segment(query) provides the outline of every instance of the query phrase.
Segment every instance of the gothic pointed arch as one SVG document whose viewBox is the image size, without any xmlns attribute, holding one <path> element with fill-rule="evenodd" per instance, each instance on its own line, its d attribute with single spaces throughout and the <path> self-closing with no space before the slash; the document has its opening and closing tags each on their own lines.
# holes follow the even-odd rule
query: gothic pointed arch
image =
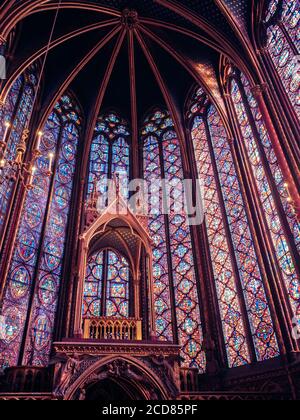
<svg viewBox="0 0 300 420">
<path fill-rule="evenodd" d="M 121 382 L 124 379 L 135 384 L 139 383 L 138 389 L 142 392 L 143 399 L 147 399 L 162 400 L 167 398 L 167 395 L 177 395 L 178 391 L 172 377 L 161 377 L 159 371 L 156 372 L 148 367 L 142 360 L 138 360 L 129 356 L 121 356 L 113 355 L 104 357 L 102 360 L 94 362 L 86 371 L 82 371 L 80 376 L 74 382 L 65 395 L 64 400 L 72 400 L 81 398 L 86 398 L 87 390 L 92 384 L 96 384 L 108 378 L 113 378 Z M 79 355 L 78 360 L 81 360 Z M 168 372 L 169 376 L 172 373 Z"/>
<path fill-rule="evenodd" d="M 148 266 L 152 264 L 152 240 L 147 229 L 147 216 L 142 213 L 137 213 L 130 209 L 126 198 L 122 196 L 120 181 L 115 177 L 114 189 L 108 192 L 109 201 L 104 208 L 97 208 L 97 200 L 101 193 L 94 190 L 88 202 L 86 210 L 85 226 L 80 237 L 78 272 L 77 298 L 75 328 L 76 334 L 82 334 L 82 317 L 85 324 L 83 334 L 87 334 L 88 328 L 91 332 L 92 320 L 101 324 L 109 324 L 119 318 L 132 319 L 132 325 L 136 324 L 135 335 L 141 340 L 141 311 L 140 307 L 142 287 L 142 281 L 141 264 Z M 147 267 L 144 293 L 150 296 L 150 307 L 152 307 L 151 291 L 152 287 L 152 276 Z M 153 326 L 150 318 L 150 327 L 144 322 L 144 334 L 152 334 Z M 97 180 L 94 187 L 97 188 Z"/>
<path fill-rule="evenodd" d="M 99 192 L 106 193 L 108 186 L 108 181 L 112 179 L 114 175 L 118 175 L 121 182 L 122 194 L 128 197 L 128 185 L 131 173 L 131 147 L 130 138 L 131 134 L 128 122 L 120 116 L 118 112 L 114 110 L 110 110 L 100 115 L 97 120 L 90 151 L 89 164 L 89 176 L 88 189 L 87 193 L 91 194 L 95 182 L 97 182 Z"/>
</svg>

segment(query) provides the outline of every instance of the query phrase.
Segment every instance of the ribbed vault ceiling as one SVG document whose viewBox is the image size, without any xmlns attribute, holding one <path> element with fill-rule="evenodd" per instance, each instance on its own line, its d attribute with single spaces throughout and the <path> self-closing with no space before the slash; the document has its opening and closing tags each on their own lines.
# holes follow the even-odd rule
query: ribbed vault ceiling
<svg viewBox="0 0 300 420">
<path fill-rule="evenodd" d="M 226 14 L 227 10 L 239 23 L 240 30 L 246 34 L 251 15 L 250 7 L 251 1 L 213 0 L 188 0 L 175 2 L 166 0 L 98 0 L 96 1 L 63 1 L 53 38 L 53 44 L 47 59 L 43 81 L 42 113 L 46 111 L 59 92 L 68 87 L 72 89 L 79 101 L 87 118 L 97 109 L 117 108 L 131 123 L 136 109 L 139 122 L 149 108 L 155 105 L 168 106 L 169 99 L 181 113 L 188 92 L 195 82 L 202 82 L 216 101 L 221 101 L 214 73 L 218 68 L 221 50 L 229 55 L 242 51 L 240 41 Z M 22 18 L 17 25 L 18 43 L 9 71 L 10 81 L 17 76 L 21 69 L 33 61 L 43 58 L 55 14 L 54 6 L 58 1 L 45 1 L 28 15 Z M 124 17 L 124 9 L 136 10 L 137 16 Z M 92 5 L 102 8 L 90 10 Z"/>
</svg>

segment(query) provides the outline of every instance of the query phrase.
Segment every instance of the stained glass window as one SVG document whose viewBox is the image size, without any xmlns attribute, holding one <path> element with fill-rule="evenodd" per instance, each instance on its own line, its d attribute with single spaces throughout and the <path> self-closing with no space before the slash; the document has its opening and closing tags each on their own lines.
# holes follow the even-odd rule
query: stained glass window
<svg viewBox="0 0 300 420">
<path fill-rule="evenodd" d="M 5 161 L 14 160 L 16 156 L 16 148 L 21 139 L 24 129 L 28 127 L 37 81 L 36 69 L 32 67 L 16 80 L 8 94 L 5 104 L 0 109 L 0 140 L 6 142 L 5 151 Z M 11 195 L 14 187 L 14 183 L 11 178 L 14 176 L 14 170 L 7 168 L 2 169 L 4 170 L 0 170 L 0 235 L 2 235 L 2 231 L 6 215 L 8 211 Z M 11 125 L 8 130 L 6 126 L 7 122 Z"/>
<path fill-rule="evenodd" d="M 209 103 L 205 94 L 198 90 L 192 102 L 189 116 L 192 120 L 192 136 L 198 173 L 202 185 L 205 213 L 205 219 L 218 299 L 229 366 L 234 367 L 246 364 L 251 361 L 249 346 L 247 340 L 246 328 L 250 329 L 258 361 L 278 356 L 279 352 L 259 264 L 245 207 L 240 185 L 226 132 L 219 114 L 214 106 Z M 232 237 L 228 238 L 228 227 Z M 248 319 L 243 318 L 246 311 Z M 238 269 L 238 278 L 236 272 L 235 265 Z"/>
<path fill-rule="evenodd" d="M 180 145 L 175 132 L 173 122 L 168 113 L 157 110 L 146 119 L 142 133 L 144 144 L 144 175 L 150 189 L 154 189 L 150 195 L 151 199 L 149 203 L 150 212 L 149 223 L 150 232 L 155 244 L 153 254 L 154 296 L 156 324 L 156 332 L 159 339 L 176 342 L 177 337 L 182 349 L 183 367 L 199 368 L 202 373 L 205 369 L 205 355 L 202 347 L 203 341 L 197 285 L 191 235 L 190 229 L 184 208 L 179 209 L 176 202 L 182 192 L 182 182 L 184 178 L 182 165 Z M 170 205 L 167 214 L 163 211 L 167 189 L 166 187 L 160 188 L 156 182 L 164 178 L 170 189 L 169 201 Z"/>
<path fill-rule="evenodd" d="M 151 195 L 151 199 L 149 203 L 149 212 L 151 216 L 149 225 L 149 229 L 155 244 L 155 248 L 153 252 L 153 258 L 154 262 L 153 266 L 154 282 L 155 307 L 156 317 L 156 329 L 158 337 L 162 340 L 166 340 L 173 341 L 172 315 L 170 274 L 168 264 L 168 250 L 166 240 L 165 217 L 162 212 L 162 192 L 160 186 L 156 185 L 156 180 L 161 178 L 160 149 L 158 138 L 152 135 L 145 140 L 144 157 L 145 162 L 144 173 L 145 179 L 148 181 Z"/>
<path fill-rule="evenodd" d="M 83 318 L 89 318 L 105 316 L 110 317 L 115 317 L 128 318 L 130 313 L 130 273 L 128 261 L 117 253 L 111 250 L 100 250 L 89 257 L 84 288 L 83 313 Z"/>
<path fill-rule="evenodd" d="M 18 363 L 20 347 L 27 334 L 24 363 L 30 365 L 44 365 L 48 363 L 55 316 L 62 272 L 63 257 L 75 166 L 78 139 L 80 126 L 79 111 L 69 96 L 65 95 L 59 101 L 50 115 L 43 130 L 44 134 L 41 143 L 41 154 L 36 163 L 37 170 L 33 183 L 33 189 L 27 192 L 16 239 L 16 242 L 6 284 L 5 296 L 3 301 L 2 312 L 6 321 L 6 337 L 0 341 L 1 365 L 14 365 Z M 49 153 L 57 154 L 53 177 L 48 177 L 49 159 Z M 29 313 L 29 301 L 33 298 L 32 308 Z M 29 322 L 28 332 L 25 331 L 25 321 Z"/>
<path fill-rule="evenodd" d="M 88 261 L 84 289 L 83 312 L 83 316 L 87 318 L 98 317 L 102 316 L 102 303 L 103 281 L 103 277 L 104 253 L 105 252 L 101 251 L 94 254 L 90 257 Z"/>
<path fill-rule="evenodd" d="M 271 141 L 256 100 L 251 91 L 250 84 L 243 73 L 241 76 L 241 81 L 246 94 L 250 109 L 254 119 L 257 131 L 259 135 L 261 147 L 260 150 L 262 157 L 268 164 L 272 173 L 280 198 L 283 207 L 296 245 L 299 252 L 300 252 L 300 226 L 297 220 L 295 212 L 292 205 L 288 200 L 289 194 L 288 189 L 286 186 L 282 171 L 280 167 L 272 145 Z M 250 130 L 246 131 L 246 127 L 242 129 L 242 133 L 246 135 L 246 136 L 250 134 Z"/>
<path fill-rule="evenodd" d="M 115 175 L 119 175 L 122 194 L 126 199 L 128 196 L 128 184 L 130 176 L 130 148 L 129 144 L 130 138 L 130 133 L 127 122 L 119 117 L 116 113 L 112 112 L 99 117 L 96 124 L 95 133 L 91 147 L 90 155 L 88 193 L 89 194 L 93 191 L 95 180 L 98 184 L 98 191 L 102 193 L 106 193 L 108 180 Z"/>
<path fill-rule="evenodd" d="M 268 39 L 267 43 L 268 51 L 283 85 L 299 119 L 300 119 L 300 58 L 300 33 L 299 29 L 300 11 L 300 4 L 299 0 L 284 0 L 280 2 L 272 0 L 269 7 L 266 18 L 267 22 L 267 35 Z"/>
<path fill-rule="evenodd" d="M 300 306 L 300 282 L 295 265 L 296 259 L 291 247 L 291 243 L 285 233 L 290 225 L 290 237 L 293 238 L 299 253 L 299 225 L 296 219 L 295 213 L 288 201 L 288 195 L 284 183 L 283 175 L 279 166 L 260 112 L 256 101 L 250 91 L 249 83 L 243 74 L 240 80 L 232 80 L 231 87 L 231 93 L 238 122 L 240 126 L 241 132 L 248 157 L 256 183 L 257 188 L 276 256 L 289 296 L 292 309 L 294 314 L 299 314 Z M 283 210 L 285 211 L 287 224 L 279 212 L 278 205 L 282 205 Z M 253 118 L 253 124 L 249 121 Z M 286 228 L 282 227 L 285 222 Z M 274 200 L 276 196 L 279 200 Z"/>
</svg>

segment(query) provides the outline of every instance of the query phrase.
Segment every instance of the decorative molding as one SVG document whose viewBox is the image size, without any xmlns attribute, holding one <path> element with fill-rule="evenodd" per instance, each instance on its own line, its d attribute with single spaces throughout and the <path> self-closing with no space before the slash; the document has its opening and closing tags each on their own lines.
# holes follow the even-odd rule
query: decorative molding
<svg viewBox="0 0 300 420">
<path fill-rule="evenodd" d="M 144 356 L 151 354 L 160 355 L 167 355 L 178 356 L 180 351 L 180 346 L 172 344 L 165 344 L 161 342 L 154 343 L 148 342 L 124 343 L 95 342 L 87 340 L 83 341 L 67 342 L 54 343 L 53 347 L 56 354 L 65 353 L 65 354 L 92 355 L 99 355 L 126 354 Z"/>
<path fill-rule="evenodd" d="M 60 363 L 56 364 L 55 389 L 54 393 L 56 397 L 68 400 L 80 399 L 84 399 L 86 394 L 85 390 L 87 386 L 94 384 L 110 378 L 120 381 L 124 381 L 137 385 L 145 399 L 166 399 L 170 397 L 175 398 L 179 395 L 179 350 L 177 345 L 177 355 L 164 354 L 159 356 L 154 348 L 155 353 L 149 352 L 142 357 L 131 356 L 133 354 L 115 354 L 111 352 L 107 354 L 100 354 L 96 357 L 87 353 L 81 354 L 77 352 L 71 353 L 63 351 L 56 354 L 53 360 Z"/>
</svg>

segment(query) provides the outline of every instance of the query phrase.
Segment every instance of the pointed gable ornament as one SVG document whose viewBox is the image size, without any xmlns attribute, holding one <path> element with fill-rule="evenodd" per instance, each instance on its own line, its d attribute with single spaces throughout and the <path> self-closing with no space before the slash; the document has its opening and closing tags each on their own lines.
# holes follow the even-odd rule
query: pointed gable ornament
<svg viewBox="0 0 300 420">
<path fill-rule="evenodd" d="M 86 243 L 89 243 L 92 237 L 105 231 L 108 224 L 115 219 L 122 220 L 130 229 L 132 234 L 139 237 L 147 248 L 152 248 L 153 242 L 150 236 L 148 228 L 148 217 L 145 213 L 145 207 L 141 199 L 137 199 L 135 211 L 132 210 L 128 204 L 128 200 L 123 197 L 120 186 L 120 179 L 118 173 L 113 176 L 112 188 L 109 189 L 108 200 L 106 208 L 101 211 L 100 206 L 98 206 L 101 196 L 97 189 L 97 181 L 94 182 L 93 189 L 86 205 L 85 224 L 83 232 L 79 239 L 84 239 Z"/>
</svg>

